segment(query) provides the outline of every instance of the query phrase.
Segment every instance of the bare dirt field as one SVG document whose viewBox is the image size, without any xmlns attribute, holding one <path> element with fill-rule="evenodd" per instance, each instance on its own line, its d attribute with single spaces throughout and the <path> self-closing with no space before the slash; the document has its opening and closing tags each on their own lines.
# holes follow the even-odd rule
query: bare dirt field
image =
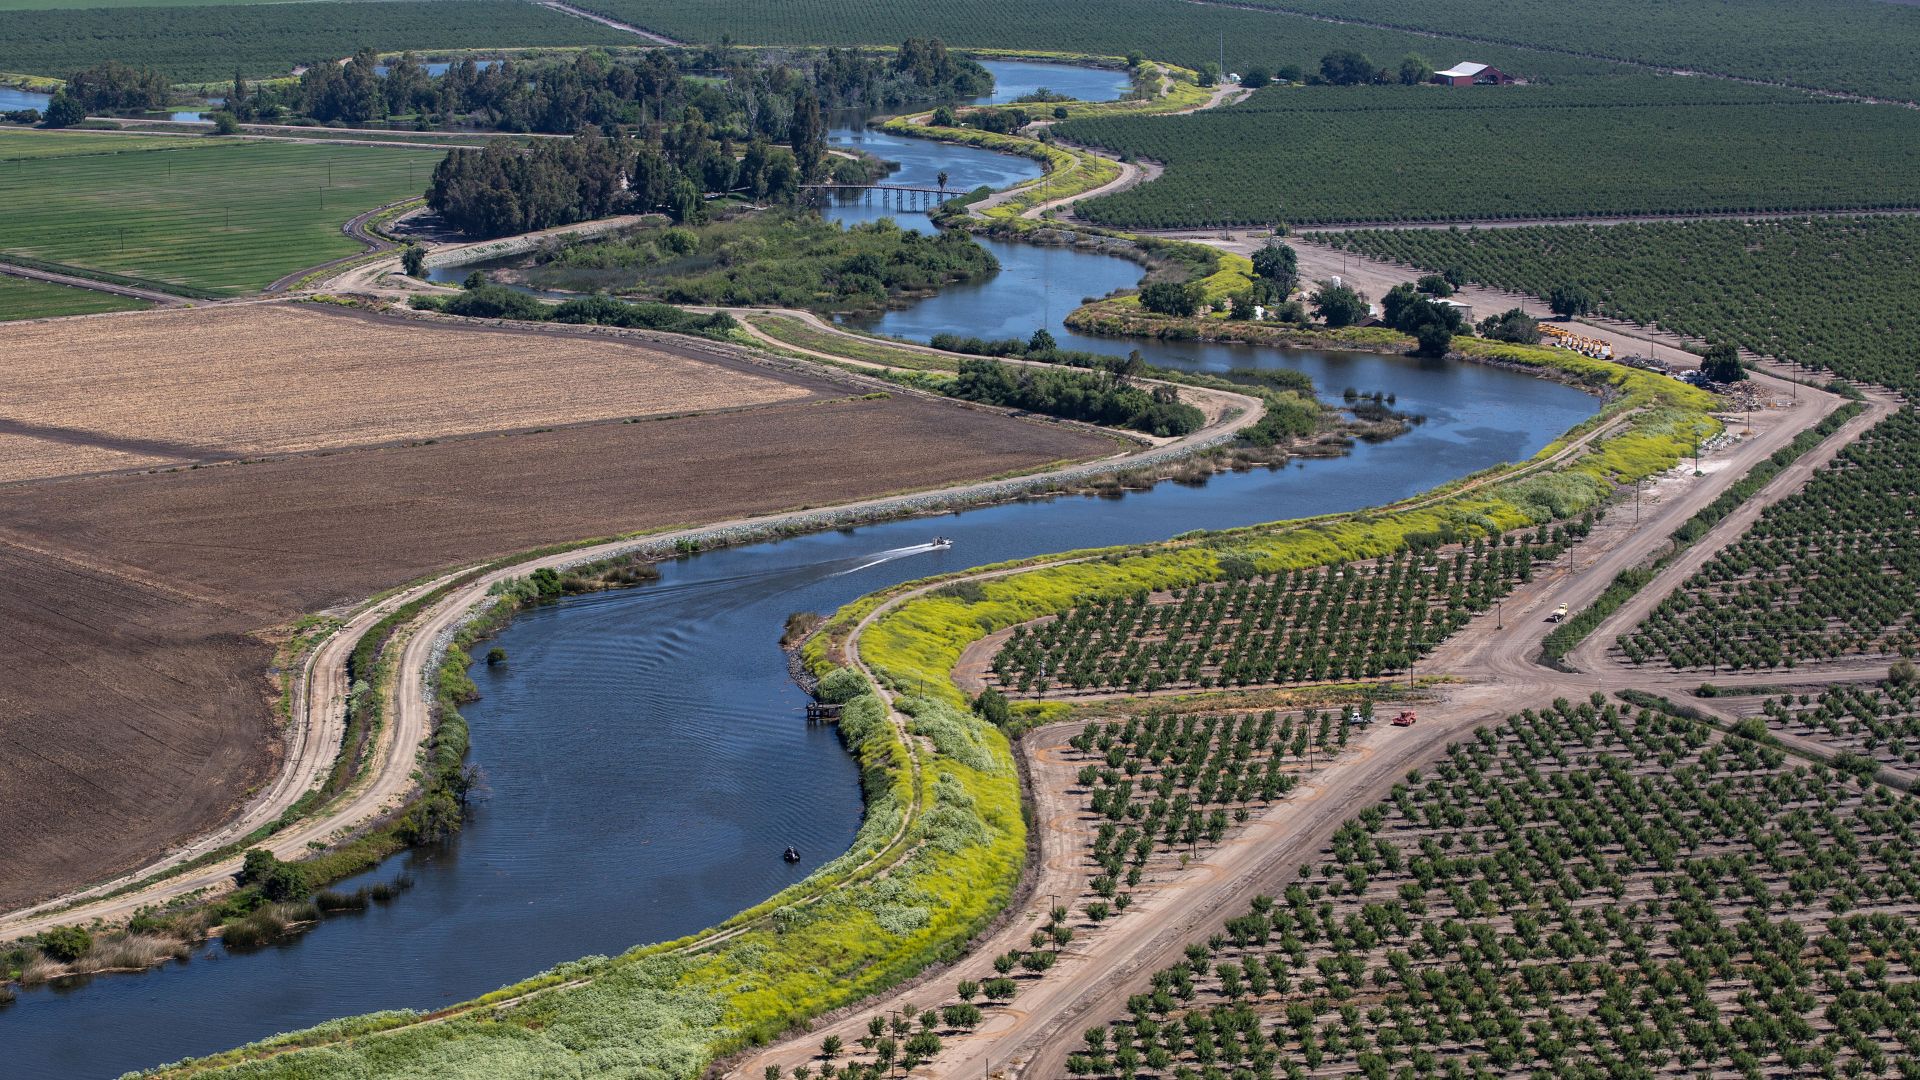
<svg viewBox="0 0 1920 1080">
<path fill-rule="evenodd" d="M 615 420 L 545 430 L 302 454 L 255 462 L 0 486 L 0 642 L 0 843 L 0 908 L 14 907 L 129 869 L 220 819 L 270 774 L 274 742 L 268 666 L 272 650 L 259 632 L 440 568 L 568 540 L 852 500 L 1111 453 L 1114 442 L 1073 429 L 917 398 L 850 399 L 843 385 L 741 365 L 755 391 L 790 398 L 754 408 L 632 423 Z M 589 410 L 613 392 L 574 379 L 569 386 Z M 727 391 L 731 365 L 712 364 L 715 393 Z M 480 425 L 496 406 L 476 400 Z M 544 354 L 535 372 L 553 375 Z M 297 367 L 305 353 L 280 353 Z"/>
<path fill-rule="evenodd" d="M 311 305 L 254 305 L 0 327 L 0 354 L 8 357 L 8 395 L 0 410 L 0 482 L 444 437 L 457 434 L 759 405 L 811 396 L 814 390 L 740 366 L 734 369 L 690 352 L 599 335 L 540 334 L 484 327 L 430 326 Z"/>
</svg>

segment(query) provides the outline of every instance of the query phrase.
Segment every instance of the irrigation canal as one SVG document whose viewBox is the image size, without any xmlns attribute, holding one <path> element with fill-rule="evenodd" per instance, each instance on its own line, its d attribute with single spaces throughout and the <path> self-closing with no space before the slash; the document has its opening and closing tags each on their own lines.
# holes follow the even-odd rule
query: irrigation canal
<svg viewBox="0 0 1920 1080">
<path fill-rule="evenodd" d="M 153 972 L 28 991 L 0 1014 L 1 1073 L 15 1080 L 93 1079 L 210 1052 L 354 1013 L 397 1008 L 431 1009 L 477 995 L 566 960 L 681 936 L 750 906 L 845 851 L 861 819 L 857 772 L 831 727 L 809 726 L 776 640 L 789 612 L 825 611 L 894 582 L 1000 560 L 1362 507 L 1401 498 L 1497 463 L 1525 458 L 1597 409 L 1594 399 L 1565 386 L 1493 368 L 1379 355 L 1077 338 L 1058 322 L 1081 298 L 1136 283 L 1141 269 L 1123 258 L 992 241 L 1003 270 L 989 281 L 947 291 L 875 321 L 879 330 L 921 340 L 937 332 L 1019 337 L 1048 325 L 1065 346 L 1117 351 L 1137 346 L 1151 363 L 1211 370 L 1258 366 L 1305 370 L 1325 392 L 1386 390 L 1427 422 L 1391 443 L 1356 446 L 1349 457 L 1216 477 L 1199 488 L 1172 484 L 1117 498 L 1071 497 L 1030 501 L 694 555 L 664 566 L 660 583 L 574 599 L 525 613 L 498 637 L 508 663 L 472 671 L 484 697 L 465 710 L 486 791 L 463 834 L 447 848 L 400 855 L 342 888 L 409 877 L 412 888 L 394 903 L 330 920 L 287 943 L 239 954 L 215 944 Z M 836 145 L 859 145 L 903 164 L 893 182 L 932 182 L 943 169 L 954 187 L 1003 186 L 1036 174 L 1032 162 L 845 126 L 832 133 Z M 995 62 L 1005 97 L 1037 84 L 1088 97 L 1120 93 L 1114 73 Z M 883 214 L 858 202 L 828 210 L 848 222 Z M 954 538 L 950 550 L 925 544 L 934 533 Z M 803 856 L 793 865 L 780 857 L 789 844 Z M 925 218 L 900 214 L 901 223 L 926 228 Z"/>
</svg>

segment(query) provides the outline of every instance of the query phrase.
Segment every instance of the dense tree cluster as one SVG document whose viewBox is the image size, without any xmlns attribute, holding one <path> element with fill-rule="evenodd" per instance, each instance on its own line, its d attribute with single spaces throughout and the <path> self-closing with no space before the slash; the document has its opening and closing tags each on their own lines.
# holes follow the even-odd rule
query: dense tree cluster
<svg viewBox="0 0 1920 1080">
<path fill-rule="evenodd" d="M 1158 436 L 1184 435 L 1199 429 L 1205 422 L 1200 409 L 1180 401 L 1176 389 L 1163 384 L 1144 390 L 1125 376 L 1110 370 L 1096 373 L 1073 370 L 1011 365 L 987 359 L 963 360 L 948 392 L 962 399 L 1023 409 L 1058 417 L 1137 430 Z"/>
<path fill-rule="evenodd" d="M 1010 694 L 1201 689 L 1375 676 L 1403 669 L 1557 556 L 1589 526 L 1580 522 L 1503 535 L 1492 543 L 1482 537 L 1449 553 L 1431 549 L 1432 536 L 1386 560 L 1284 571 L 1153 595 L 1145 594 L 1091 602 L 1050 621 L 1017 628 L 991 662 L 995 685 Z"/>
<path fill-rule="evenodd" d="M 1908 407 L 1893 414 L 1844 450 L 1797 493 L 1768 507 L 1745 534 L 1715 555 L 1620 644 L 1631 663 L 1661 662 L 1683 669 L 1739 669 L 1793 667 L 1841 657 L 1915 654 L 1920 644 L 1920 452 L 1920 414 Z"/>
<path fill-rule="evenodd" d="M 655 303 L 632 303 L 602 295 L 577 298 L 557 305 L 547 305 L 529 294 L 498 285 L 478 285 L 454 296 L 418 295 L 409 300 L 413 308 L 475 318 L 508 319 L 660 330 L 698 336 L 728 338 L 739 326 L 727 313 L 695 314 L 670 305 Z"/>
<path fill-rule="evenodd" d="M 1920 895 L 1920 802 L 1813 767 L 1789 766 L 1779 751 L 1739 737 L 1721 741 L 1698 722 L 1608 706 L 1597 700 L 1524 712 L 1448 748 L 1445 759 L 1342 827 L 1298 882 L 1220 924 L 1129 1001 L 1130 1016 L 1087 1030 L 1067 1070 L 1087 1076 L 1395 1077 L 1737 1075 L 1905 1075 L 1920 1049 L 1920 932 L 1906 914 Z"/>
<path fill-rule="evenodd" d="M 1502 314 L 1489 316 L 1479 323 L 1477 329 L 1480 335 L 1491 340 L 1522 344 L 1537 344 L 1540 340 L 1539 320 L 1520 308 L 1513 308 Z"/>
<path fill-rule="evenodd" d="M 72 101 L 91 114 L 146 111 L 163 108 L 170 100 L 170 86 L 166 77 L 155 70 L 133 67 L 113 60 L 69 75 L 59 95 Z"/>
<path fill-rule="evenodd" d="M 1339 49 L 1328 53 L 1321 59 L 1318 72 L 1305 78 L 1310 85 L 1349 86 L 1368 84 L 1395 84 L 1411 86 L 1427 82 L 1434 72 L 1431 62 L 1417 53 L 1407 53 L 1394 69 L 1378 67 L 1363 53 L 1350 49 Z"/>
<path fill-rule="evenodd" d="M 1318 283 L 1310 298 L 1315 314 L 1330 328 L 1340 328 L 1357 324 L 1369 317 L 1370 307 L 1367 298 L 1351 286 L 1326 280 Z"/>
<path fill-rule="evenodd" d="M 1205 288 L 1200 282 L 1154 282 L 1143 286 L 1139 292 L 1139 302 L 1142 308 L 1155 313 L 1180 317 L 1190 317 L 1195 315 L 1205 300 Z"/>
<path fill-rule="evenodd" d="M 360 49 L 348 62 L 315 61 L 294 84 L 253 86 L 236 76 L 227 105 L 243 120 L 279 120 L 302 117 L 324 123 L 359 124 L 397 119 L 474 126 L 501 131 L 571 134 L 589 127 L 650 132 L 654 126 L 678 122 L 692 109 L 737 142 L 790 140 L 791 122 L 807 98 L 822 108 L 882 108 L 920 100 L 975 97 L 991 91 L 992 76 L 972 60 L 950 54 L 940 41 L 911 39 L 892 57 L 843 48 L 792 54 L 766 61 L 758 54 L 722 49 L 655 50 L 617 60 L 596 51 L 581 52 L 569 59 L 527 62 L 508 59 L 484 67 L 466 56 L 435 79 L 412 52 L 386 66 L 371 48 Z"/>
<path fill-rule="evenodd" d="M 1437 356 L 1446 354 L 1453 336 L 1465 330 L 1465 319 L 1460 308 L 1424 296 L 1413 283 L 1401 283 L 1389 291 L 1382 299 L 1382 318 L 1390 327 L 1415 336 L 1419 344 L 1418 350 L 1421 354 Z"/>
<path fill-rule="evenodd" d="M 1703 356 L 1700 368 L 1701 374 L 1713 382 L 1727 384 L 1743 381 L 1747 376 L 1736 346 L 1723 342 L 1710 346 Z"/>
<path fill-rule="evenodd" d="M 473 236 L 498 236 L 543 229 L 607 215 L 628 207 L 645 210 L 654 208 L 654 187 L 628 184 L 639 177 L 635 151 L 624 138 L 607 139 L 591 131 L 569 140 L 542 140 L 523 150 L 501 139 L 480 150 L 454 149 L 435 169 L 427 194 L 428 205 L 451 225 Z"/>
</svg>

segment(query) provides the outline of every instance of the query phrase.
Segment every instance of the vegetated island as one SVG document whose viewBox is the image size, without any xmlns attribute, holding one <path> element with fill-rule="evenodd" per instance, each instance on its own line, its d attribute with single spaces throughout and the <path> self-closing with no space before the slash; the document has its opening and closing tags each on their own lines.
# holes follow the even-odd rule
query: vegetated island
<svg viewBox="0 0 1920 1080">
<path fill-rule="evenodd" d="M 961 232 L 939 232 L 931 235 L 903 228 L 888 219 L 845 227 L 804 209 L 784 208 L 757 212 L 737 212 L 697 225 L 642 224 L 611 238 L 566 245 L 537 255 L 529 269 L 502 275 L 538 288 L 579 292 L 605 291 L 670 303 L 721 306 L 775 306 L 833 312 L 872 311 L 935 292 L 941 287 L 983 280 L 999 269 L 995 256 Z"/>
</svg>

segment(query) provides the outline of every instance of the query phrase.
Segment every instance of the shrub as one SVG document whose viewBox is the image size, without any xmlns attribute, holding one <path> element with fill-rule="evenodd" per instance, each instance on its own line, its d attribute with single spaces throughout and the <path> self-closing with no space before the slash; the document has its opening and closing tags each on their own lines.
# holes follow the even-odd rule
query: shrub
<svg viewBox="0 0 1920 1080">
<path fill-rule="evenodd" d="M 82 926 L 57 926 L 42 933 L 39 938 L 39 946 L 47 955 L 64 963 L 71 963 L 83 956 L 91 949 L 93 942 L 91 933 Z"/>
<path fill-rule="evenodd" d="M 815 694 L 820 701 L 831 704 L 844 704 L 871 692 L 871 686 L 860 672 L 852 668 L 844 667 L 834 669 L 821 679 Z"/>
</svg>

